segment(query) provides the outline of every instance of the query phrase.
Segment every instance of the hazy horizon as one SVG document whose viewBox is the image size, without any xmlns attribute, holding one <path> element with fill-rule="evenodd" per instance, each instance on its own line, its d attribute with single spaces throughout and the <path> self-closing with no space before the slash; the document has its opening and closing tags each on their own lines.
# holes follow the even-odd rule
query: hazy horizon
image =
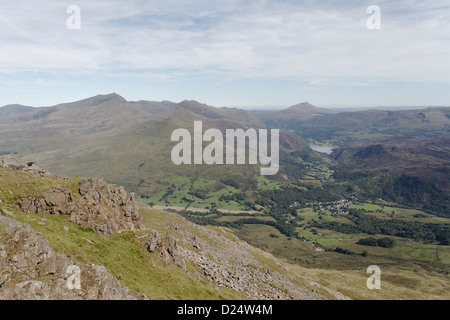
<svg viewBox="0 0 450 320">
<path fill-rule="evenodd" d="M 196 102 L 217 108 L 239 109 L 249 111 L 276 111 L 283 110 L 302 103 L 308 103 L 316 107 L 340 111 L 354 111 L 375 109 L 398 110 L 409 110 L 431 108 L 445 108 L 450 107 L 445 105 L 439 106 L 428 105 L 418 106 L 404 106 L 400 105 L 396 106 L 395 105 L 377 106 L 323 106 L 317 105 L 308 101 L 304 101 L 285 106 L 222 106 L 212 105 L 206 102 L 193 99 Z M 151 99 L 130 100 L 119 93 L 112 93 L 100 94 L 73 101 L 62 101 L 52 105 L 26 105 L 19 102 L 6 104 L 7 105 L 1 105 L 0 108 L 17 105 L 36 108 L 53 107 L 60 104 L 71 103 L 91 98 L 100 95 L 106 95 L 117 94 L 129 102 L 146 101 L 163 102 L 180 103 L 187 100 L 187 99 L 179 101 L 163 100 L 159 101 Z"/>
<path fill-rule="evenodd" d="M 231 106 L 219 106 L 210 104 L 206 102 L 193 99 L 193 101 L 213 107 L 220 108 L 240 109 L 248 111 L 274 111 L 283 110 L 302 103 L 308 103 L 316 107 L 340 111 L 354 111 L 375 109 L 398 110 L 409 110 L 431 108 L 446 108 L 450 106 L 427 105 L 407 106 L 403 105 L 357 106 L 338 106 L 334 105 L 328 106 L 317 105 L 308 101 L 304 101 L 285 106 Z M 18 102 L 1 105 L 0 108 L 17 105 L 36 108 L 53 107 L 62 104 L 75 102 L 95 97 L 95 95 L 72 101 L 61 101 L 52 105 L 28 105 Z M 146 101 L 163 102 L 180 103 L 187 100 L 175 101 L 168 100 L 166 99 L 159 101 L 152 99 L 146 99 L 130 100 L 119 93 L 103 93 L 97 95 L 106 95 L 117 94 L 129 102 Z"/>
</svg>

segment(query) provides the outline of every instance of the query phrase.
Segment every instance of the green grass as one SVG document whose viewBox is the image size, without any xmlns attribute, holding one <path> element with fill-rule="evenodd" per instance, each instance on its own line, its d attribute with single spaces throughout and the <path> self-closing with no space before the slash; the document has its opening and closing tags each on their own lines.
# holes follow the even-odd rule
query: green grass
<svg viewBox="0 0 450 320">
<path fill-rule="evenodd" d="M 3 201 L 0 207 L 16 213 L 15 219 L 31 225 L 34 230 L 43 233 L 57 252 L 74 255 L 80 262 L 102 264 L 125 285 L 134 290 L 144 293 L 151 299 L 244 299 L 243 295 L 235 291 L 216 286 L 202 277 L 195 277 L 197 267 L 187 263 L 189 274 L 172 265 L 164 266 L 159 256 L 155 253 L 150 254 L 142 247 L 134 232 L 125 232 L 107 237 L 99 236 L 91 230 L 79 227 L 69 222 L 67 216 L 36 215 L 23 213 L 17 210 L 15 202 L 18 196 L 22 194 L 37 195 L 44 190 L 55 185 L 67 185 L 76 193 L 78 188 L 78 179 L 62 180 L 40 179 L 31 179 L 27 173 L 0 169 L 0 197 Z M 245 225 L 234 231 L 238 236 L 256 246 L 292 263 L 292 268 L 303 266 L 302 275 L 327 275 L 331 278 L 339 274 L 342 279 L 347 279 L 350 283 L 341 283 L 337 280 L 318 281 L 355 298 L 371 296 L 359 291 L 359 284 L 351 281 L 349 276 L 354 270 L 360 272 L 372 264 L 391 267 L 385 278 L 387 288 L 403 297 L 413 296 L 417 290 L 422 290 L 424 297 L 434 296 L 439 297 L 445 296 L 441 289 L 449 286 L 442 282 L 449 276 L 436 274 L 429 275 L 428 267 L 443 270 L 450 262 L 450 247 L 419 243 L 412 240 L 392 237 L 398 242 L 393 249 L 361 246 L 356 244 L 359 239 L 370 236 L 365 234 L 351 235 L 340 234 L 330 230 L 318 229 L 315 235 L 309 227 L 298 227 L 301 236 L 315 240 L 316 244 L 329 249 L 333 249 L 338 246 L 360 253 L 365 250 L 369 252 L 369 257 L 343 255 L 332 252 L 315 252 L 312 244 L 295 238 L 288 238 L 271 226 L 263 225 Z M 210 241 L 207 237 L 177 215 L 155 210 L 140 210 L 145 225 L 180 238 L 176 230 L 166 227 L 168 222 L 180 225 L 192 234 L 205 240 Z M 343 222 L 349 219 L 328 214 L 320 215 L 309 208 L 301 208 L 298 214 L 305 219 L 301 224 L 321 218 Z M 405 209 L 385 206 L 386 210 L 397 209 L 394 214 L 403 215 L 402 219 L 414 219 L 415 212 Z M 198 183 L 199 188 L 209 188 L 214 185 L 214 181 L 202 179 Z M 220 221 L 233 221 L 247 216 L 221 216 Z M 223 192 L 236 192 L 234 188 L 228 187 L 223 190 L 215 191 L 217 197 Z M 394 266 L 405 268 L 404 275 L 396 275 Z M 230 236 L 217 227 L 208 227 L 225 236 Z M 37 224 L 39 218 L 46 218 L 46 225 Z M 264 257 L 275 268 L 279 268 L 273 260 Z M 379 297 L 388 297 L 391 293 L 382 293 Z M 273 218 L 267 216 L 258 218 L 269 220 Z M 379 208 L 375 205 L 370 206 L 371 210 Z M 258 255 L 263 259 L 264 254 L 260 251 Z M 69 230 L 65 231 L 63 226 L 68 226 Z M 92 245 L 86 239 L 95 242 Z M 187 246 L 181 240 L 180 245 Z M 427 266 L 422 269 L 419 265 Z"/>
<path fill-rule="evenodd" d="M 357 205 L 352 205 L 348 208 L 358 209 L 362 209 L 366 210 L 369 214 L 373 214 L 380 218 L 391 219 L 400 219 L 408 221 L 419 221 L 425 223 L 448 223 L 449 219 L 435 216 L 416 209 L 399 207 L 392 204 L 388 205 L 382 205 L 370 203 L 362 203 Z"/>
<path fill-rule="evenodd" d="M 164 185 L 166 189 L 158 191 L 148 198 L 139 198 L 140 201 L 148 204 L 153 203 L 153 204 L 183 207 L 187 206 L 192 209 L 209 207 L 210 209 L 214 204 L 218 209 L 239 210 L 244 210 L 247 208 L 240 203 L 232 200 L 226 201 L 220 201 L 219 198 L 223 195 L 230 195 L 241 191 L 231 186 L 220 184 L 216 180 L 201 178 L 195 179 L 190 179 L 186 177 L 180 177 L 177 179 L 169 179 L 170 184 Z M 194 192 L 199 191 L 205 194 L 205 200 L 189 194 L 192 190 Z M 177 190 L 174 190 L 172 194 L 162 199 L 162 198 L 167 192 L 167 190 L 172 184 L 176 186 Z M 188 199 L 193 202 L 184 201 Z"/>
<path fill-rule="evenodd" d="M 272 181 L 268 179 L 264 176 L 259 176 L 255 179 L 257 179 L 258 185 L 258 189 L 262 191 L 263 190 L 279 190 L 284 184 L 284 183 L 277 181 Z"/>
<path fill-rule="evenodd" d="M 303 223 L 304 222 L 308 222 L 313 220 L 322 221 L 332 221 L 344 223 L 351 223 L 351 221 L 346 218 L 342 216 L 336 215 L 334 215 L 328 212 L 326 212 L 319 214 L 319 212 L 314 212 L 312 208 L 303 208 L 298 210 L 297 209 L 298 216 L 304 219 Z"/>
<path fill-rule="evenodd" d="M 382 210 L 382 206 L 380 205 L 368 203 L 363 203 L 361 204 L 356 205 L 352 205 L 348 208 L 359 209 L 363 209 L 369 212 L 374 212 L 378 210 Z"/>
<path fill-rule="evenodd" d="M 315 239 L 319 237 L 313 233 L 312 233 L 311 229 L 309 229 L 297 228 L 298 233 L 300 237 L 303 237 L 309 239 Z"/>
<path fill-rule="evenodd" d="M 195 190 L 200 190 L 206 187 L 210 187 L 216 183 L 218 182 L 215 180 L 208 179 L 204 178 L 200 178 L 198 179 L 197 179 L 193 182 L 192 187 Z"/>
<path fill-rule="evenodd" d="M 342 246 L 342 242 L 338 240 L 334 239 L 323 238 L 316 240 L 316 244 L 317 243 L 322 246 L 325 247 L 331 248 L 340 247 Z"/>
<path fill-rule="evenodd" d="M 235 231 L 236 235 L 248 241 L 252 244 L 266 251 L 273 253 L 278 257 L 288 259 L 292 261 L 299 257 L 306 252 L 311 252 L 312 246 L 303 241 L 293 238 L 289 238 L 282 234 L 274 227 L 266 225 L 243 225 L 241 229 Z"/>
<path fill-rule="evenodd" d="M 85 229 L 71 223 L 66 216 L 39 215 L 20 213 L 16 213 L 16 220 L 30 225 L 36 232 L 42 232 L 49 241 L 51 247 L 58 252 L 75 256 L 79 262 L 94 264 L 103 264 L 107 270 L 118 278 L 122 285 L 126 285 L 131 289 L 144 293 L 151 299 L 244 299 L 241 294 L 229 289 L 215 286 L 205 280 L 199 280 L 187 274 L 181 269 L 173 265 L 164 266 L 159 256 L 155 253 L 149 254 L 136 238 L 136 233 L 130 232 L 116 233 L 108 237 L 100 236 L 90 229 Z M 46 218 L 46 226 L 37 224 L 38 218 Z M 65 231 L 63 226 L 68 226 L 69 230 Z M 188 266 L 191 270 L 196 269 L 192 266 Z M 94 244 L 89 243 L 86 239 L 91 240 Z"/>
<path fill-rule="evenodd" d="M 39 215 L 22 212 L 17 208 L 17 198 L 21 195 L 37 196 L 50 187 L 57 185 L 63 185 L 71 188 L 75 196 L 78 192 L 78 178 L 67 180 L 40 178 L 33 178 L 27 173 L 0 168 L 0 215 L 4 209 L 16 214 L 13 218 L 23 223 L 29 224 L 36 232 L 41 232 L 48 240 L 52 248 L 57 252 L 74 256 L 77 260 L 83 263 L 104 265 L 108 271 L 117 277 L 122 285 L 127 285 L 131 289 L 144 293 L 151 299 L 245 299 L 243 295 L 233 290 L 213 285 L 210 281 L 199 279 L 193 275 L 196 267 L 188 264 L 188 269 L 192 270 L 191 275 L 173 265 L 164 266 L 160 257 L 155 253 L 148 253 L 136 237 L 139 233 L 130 232 L 114 233 L 108 237 L 98 235 L 91 229 L 82 228 L 69 221 L 69 216 L 63 215 Z M 158 226 L 158 220 L 146 220 L 150 226 L 164 230 L 163 224 Z M 37 223 L 45 218 L 45 226 Z M 64 231 L 64 227 L 69 227 L 68 231 Z"/>
<path fill-rule="evenodd" d="M 235 215 L 231 216 L 223 216 L 216 219 L 217 221 L 222 222 L 232 222 L 237 221 L 243 219 L 247 219 L 251 217 L 247 216 L 244 216 Z M 263 221 L 269 221 L 276 222 L 276 221 L 273 217 L 267 216 L 252 216 L 253 219 L 253 217 Z"/>
<path fill-rule="evenodd" d="M 67 180 L 60 179 L 40 178 L 34 178 L 28 173 L 5 168 L 1 168 L 0 173 L 0 197 L 3 201 L 4 204 L 15 205 L 20 196 L 39 196 L 44 191 L 54 186 L 65 186 L 70 188 L 75 198 L 79 195 L 78 188 L 79 179 L 78 177 Z"/>
<path fill-rule="evenodd" d="M 412 259 L 417 261 L 438 262 L 437 251 L 440 248 L 442 253 L 450 252 L 450 250 L 447 248 L 435 245 L 416 243 L 410 241 L 406 241 L 402 242 L 398 241 L 400 245 L 398 245 L 393 248 L 394 252 L 399 253 L 403 257 L 408 259 Z M 445 254 L 440 257 L 440 260 L 442 263 L 449 264 L 450 260 L 449 261 Z"/>
<path fill-rule="evenodd" d="M 394 249 L 378 248 L 370 248 L 354 244 L 360 236 L 356 236 L 340 241 L 323 238 L 316 241 L 321 245 L 334 247 L 338 246 L 359 252 L 366 249 L 370 252 L 368 257 L 344 255 L 332 252 L 315 252 L 311 244 L 303 242 L 299 243 L 294 239 L 289 240 L 269 226 L 247 225 L 240 230 L 236 230 L 236 234 L 242 237 L 250 237 L 250 242 L 255 245 L 296 264 L 291 264 L 291 274 L 300 274 L 305 277 L 342 293 L 354 299 L 385 299 L 389 300 L 406 299 L 448 299 L 450 285 L 447 275 L 439 273 L 427 268 L 421 268 L 418 264 L 405 262 L 409 255 L 399 254 Z M 382 290 L 367 290 L 366 283 L 368 276 L 365 272 L 368 266 L 373 264 L 380 266 L 382 273 Z M 430 258 L 435 247 L 426 245 L 415 252 L 425 260 Z M 325 234 L 326 237 L 344 236 L 330 232 Z M 405 243 L 400 242 L 398 249 L 402 248 Z M 445 254 L 440 252 L 439 256 L 443 258 Z M 273 238 L 269 235 L 274 234 L 278 236 Z M 440 251 L 445 247 L 439 247 Z M 418 254 L 423 249 L 422 253 Z"/>
</svg>

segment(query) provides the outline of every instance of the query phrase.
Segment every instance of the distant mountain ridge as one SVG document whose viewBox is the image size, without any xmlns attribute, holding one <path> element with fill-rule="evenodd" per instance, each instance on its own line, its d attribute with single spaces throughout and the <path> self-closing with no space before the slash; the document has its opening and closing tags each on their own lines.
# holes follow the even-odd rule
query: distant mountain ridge
<svg viewBox="0 0 450 320">
<path fill-rule="evenodd" d="M 316 107 L 311 104 L 307 102 L 304 102 L 285 109 L 277 111 L 266 111 L 255 113 L 255 116 L 270 126 L 275 127 L 279 123 L 288 122 L 293 119 L 296 119 L 300 121 L 305 121 L 328 114 L 334 114 L 335 111 L 328 109 L 320 108 Z"/>
<path fill-rule="evenodd" d="M 100 95 L 74 102 L 64 103 L 49 107 L 35 108 L 26 113 L 0 117 L 0 153 L 5 154 L 17 154 L 23 157 L 32 159 L 42 167 L 62 175 L 76 175 L 104 177 L 108 182 L 120 184 L 139 194 L 144 195 L 164 186 L 168 179 L 183 176 L 192 177 L 213 177 L 217 180 L 235 174 L 249 179 L 260 166 L 220 166 L 175 166 L 171 160 L 171 150 L 175 144 L 171 140 L 171 134 L 176 129 L 183 128 L 192 131 L 194 121 L 202 121 L 204 130 L 211 128 L 220 129 L 223 133 L 227 129 L 262 129 L 266 127 L 259 119 L 249 112 L 237 109 L 225 110 L 194 101 L 185 100 L 179 103 L 144 101 L 127 101 L 117 93 Z M 307 148 L 306 143 L 297 135 L 282 131 L 280 136 L 281 156 L 288 155 L 290 148 Z"/>
<path fill-rule="evenodd" d="M 29 106 L 26 106 L 18 104 L 10 104 L 12 105 L 8 105 L 1 107 L 0 108 L 0 116 L 8 116 L 21 114 L 30 112 L 35 109 L 34 108 Z"/>
<path fill-rule="evenodd" d="M 306 112 L 313 113 L 335 113 L 333 110 L 324 108 L 320 108 L 313 105 L 308 102 L 303 102 L 296 105 L 290 107 L 285 110 L 288 111 L 296 111 L 306 113 Z"/>
<path fill-rule="evenodd" d="M 347 112 L 338 112 L 326 109 L 316 108 L 307 104 L 303 104 L 283 110 L 272 112 L 258 112 L 254 115 L 264 122 L 267 127 L 294 130 L 303 137 L 315 139 L 331 139 L 346 132 L 351 136 L 351 132 L 367 132 L 371 134 L 389 134 L 428 135 L 439 134 L 450 136 L 450 107 L 443 107 L 409 110 L 400 110 L 396 111 L 382 110 L 371 110 Z"/>
<path fill-rule="evenodd" d="M 263 125 L 257 118 L 250 113 L 246 111 L 238 109 L 221 109 L 203 104 L 193 100 L 186 100 L 179 103 L 168 101 L 159 102 L 142 100 L 138 101 L 127 101 L 123 97 L 116 93 L 99 95 L 73 102 L 60 104 L 48 107 L 29 107 L 18 105 L 11 105 L 0 108 L 0 123 L 23 122 L 28 122 L 40 118 L 45 118 L 49 121 L 64 121 L 71 125 L 74 121 L 82 121 L 86 123 L 95 122 L 109 122 L 119 115 L 127 114 L 126 118 L 121 117 L 122 122 L 125 120 L 131 120 L 139 122 L 147 120 L 156 116 L 168 114 L 174 111 L 178 108 L 182 108 L 190 111 L 195 114 L 201 115 L 212 119 L 217 118 L 227 118 L 241 122 L 245 122 L 250 126 L 257 126 L 259 127 Z"/>
<path fill-rule="evenodd" d="M 450 108 L 401 111 L 370 111 L 339 113 L 327 109 L 319 108 L 305 102 L 280 111 L 255 113 L 233 108 L 218 108 L 187 99 L 179 103 L 147 101 L 128 101 L 116 93 L 99 95 L 78 101 L 40 108 L 18 107 L 23 112 L 14 112 L 0 116 L 0 154 L 15 154 L 31 161 L 35 161 L 45 169 L 63 175 L 104 177 L 108 182 L 122 185 L 141 196 L 156 192 L 158 188 L 166 188 L 182 176 L 192 179 L 209 178 L 219 181 L 233 174 L 250 182 L 259 166 L 202 166 L 176 166 L 169 160 L 174 143 L 169 140 L 174 129 L 184 128 L 193 131 L 193 121 L 202 121 L 204 130 L 214 128 L 221 130 L 243 128 L 272 128 L 281 130 L 280 138 L 281 174 L 283 174 L 283 160 L 296 150 L 310 149 L 304 139 L 322 140 L 334 139 L 336 145 L 346 145 L 363 138 L 367 140 L 380 139 L 397 134 L 430 135 L 437 134 L 450 135 Z"/>
<path fill-rule="evenodd" d="M 416 106 L 410 105 L 412 106 L 384 106 L 362 107 L 333 107 L 332 110 L 338 112 L 336 113 L 345 112 L 356 112 L 373 110 L 390 111 L 397 111 L 427 109 L 442 108 L 446 108 L 450 107 L 450 106 L 443 106 L 445 105 L 440 106 L 436 105 L 436 106 L 432 105 L 428 106 Z"/>
</svg>

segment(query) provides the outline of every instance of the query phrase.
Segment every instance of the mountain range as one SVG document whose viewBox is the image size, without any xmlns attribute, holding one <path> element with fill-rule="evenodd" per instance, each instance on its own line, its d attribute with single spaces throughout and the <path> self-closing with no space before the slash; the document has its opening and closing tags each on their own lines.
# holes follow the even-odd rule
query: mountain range
<svg viewBox="0 0 450 320">
<path fill-rule="evenodd" d="M 203 129 L 214 128 L 224 131 L 229 128 L 264 128 L 262 122 L 251 113 L 241 110 L 223 110 L 193 101 L 184 101 L 179 103 L 143 101 L 129 102 L 116 94 L 108 94 L 94 97 L 75 102 L 48 107 L 30 109 L 26 112 L 9 113 L 0 117 L 0 154 L 16 154 L 37 162 L 43 168 L 50 169 L 59 174 L 105 177 L 110 183 L 117 183 L 144 194 L 153 191 L 158 180 L 187 174 L 191 176 L 214 176 L 220 178 L 230 175 L 230 170 L 226 167 L 217 170 L 207 166 L 194 166 L 190 167 L 173 165 L 170 160 L 171 149 L 175 145 L 169 140 L 174 129 L 185 128 L 192 131 L 194 120 L 203 121 Z M 289 148 L 307 146 L 300 137 L 285 131 L 281 136 L 281 145 Z M 256 166 L 235 167 L 237 175 L 246 175 L 247 170 L 257 170 Z"/>
<path fill-rule="evenodd" d="M 217 108 L 194 101 L 129 101 L 114 93 L 48 107 L 35 108 L 11 104 L 0 109 L 0 154 L 4 168 L 0 169 L 0 213 L 22 224 L 1 219 L 0 224 L 15 226 L 11 229 L 0 229 L 8 247 L 20 232 L 40 241 L 45 252 L 60 252 L 73 254 L 79 266 L 92 277 L 104 275 L 123 297 L 176 298 L 206 297 L 222 299 L 247 297 L 254 298 L 374 298 L 374 293 L 365 292 L 365 274 L 361 270 L 369 264 L 384 263 L 384 284 L 391 289 L 375 297 L 443 297 L 448 263 L 448 213 L 450 209 L 449 185 L 450 125 L 450 108 L 432 108 L 394 111 L 376 110 L 341 112 L 316 107 L 306 102 L 278 111 L 247 111 L 234 108 Z M 280 171 L 273 177 L 260 176 L 260 165 L 174 165 L 170 158 L 172 147 L 171 134 L 176 129 L 187 129 L 192 135 L 194 121 L 202 121 L 204 129 L 280 129 Z M 399 244 L 394 248 L 365 248 L 356 242 L 367 243 L 367 233 L 378 238 L 389 236 Z M 58 280 L 46 272 L 50 282 L 32 283 L 44 296 L 51 293 Z M 272 286 L 255 288 L 249 282 L 245 284 L 246 292 L 235 290 L 249 274 L 263 284 L 269 278 Z M 11 282 L 12 289 L 24 292 L 30 282 Z M 38 263 L 38 268 L 51 271 L 52 259 Z M 326 147 L 332 154 L 313 151 L 309 145 Z M 231 257 L 249 257 L 232 263 L 225 262 Z M 33 232 L 29 227 L 44 234 L 49 243 Z M 271 272 L 289 269 L 279 277 Z M 397 275 L 399 266 L 404 268 L 404 277 Z M 127 261 L 125 268 L 118 256 L 123 255 Z M 124 217 L 117 218 L 118 207 L 124 212 Z M 319 297 L 314 295 L 315 286 L 321 288 Z M 118 285 L 116 280 L 125 283 L 131 290 Z M 292 288 L 293 282 L 301 288 L 300 293 Z M 95 288 L 103 288 L 105 284 L 95 283 Z M 10 154 L 23 160 L 11 160 Z M 36 171 L 35 164 L 44 169 Z"/>
<path fill-rule="evenodd" d="M 30 161 L 35 161 L 42 167 L 62 175 L 96 176 L 105 178 L 108 182 L 120 184 L 139 194 L 144 195 L 161 190 L 161 184 L 165 188 L 182 176 L 192 179 L 211 178 L 218 180 L 231 176 L 242 176 L 252 179 L 259 167 L 253 165 L 222 167 L 201 165 L 195 166 L 174 166 L 170 160 L 170 152 L 174 144 L 169 140 L 174 129 L 185 128 L 191 131 L 195 120 L 203 121 L 204 130 L 214 128 L 224 131 L 229 128 L 272 128 L 281 129 L 281 170 L 276 178 L 289 177 L 289 172 L 284 161 L 293 151 L 310 150 L 305 140 L 311 139 L 345 147 L 369 145 L 376 140 L 385 140 L 397 135 L 430 136 L 438 134 L 444 136 L 450 136 L 450 108 L 436 108 L 412 110 L 388 111 L 375 110 L 338 113 L 332 110 L 318 108 L 306 102 L 279 111 L 253 112 L 231 108 L 217 108 L 194 101 L 183 101 L 179 103 L 147 101 L 127 101 L 116 92 L 49 107 L 34 108 L 17 105 L 0 107 L 0 154 L 16 154 Z M 372 166 L 381 168 L 379 159 L 373 159 Z M 406 156 L 400 161 L 409 161 Z M 367 168 L 372 167 L 366 163 Z"/>
</svg>

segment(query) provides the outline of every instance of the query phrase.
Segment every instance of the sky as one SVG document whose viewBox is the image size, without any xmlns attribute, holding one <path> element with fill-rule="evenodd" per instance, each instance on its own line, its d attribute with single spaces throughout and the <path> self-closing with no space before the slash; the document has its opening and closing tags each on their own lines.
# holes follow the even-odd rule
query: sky
<svg viewBox="0 0 450 320">
<path fill-rule="evenodd" d="M 128 100 L 174 101 L 195 100 L 217 107 L 266 108 L 284 108 L 306 101 L 320 107 L 425 106 L 450 106 L 450 0 L 415 1 L 411 0 L 340 0 L 308 1 L 294 0 L 92 0 L 0 1 L 0 106 L 15 103 L 33 106 L 47 106 L 79 100 L 99 94 L 118 93 Z M 367 9 L 375 4 L 380 10 L 379 29 L 368 28 L 373 24 L 374 12 Z M 80 11 L 72 11 L 74 4 Z"/>
</svg>

